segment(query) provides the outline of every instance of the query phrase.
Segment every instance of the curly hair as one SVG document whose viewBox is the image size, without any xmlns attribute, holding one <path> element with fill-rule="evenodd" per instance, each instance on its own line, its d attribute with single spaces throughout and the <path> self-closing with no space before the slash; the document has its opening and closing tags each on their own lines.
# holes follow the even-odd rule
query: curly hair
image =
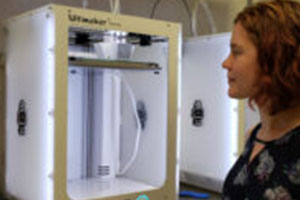
<svg viewBox="0 0 300 200">
<path fill-rule="evenodd" d="M 269 113 L 273 115 L 281 111 L 300 104 L 300 3 L 292 0 L 275 0 L 271 1 L 259 3 L 252 6 L 247 7 L 237 15 L 234 21 L 234 25 L 239 22 L 247 32 L 252 43 L 256 46 L 258 53 L 258 62 L 262 70 L 261 79 L 259 83 L 259 90 L 255 96 L 249 99 L 249 105 L 257 97 L 263 94 L 266 98 L 269 104 Z"/>
</svg>

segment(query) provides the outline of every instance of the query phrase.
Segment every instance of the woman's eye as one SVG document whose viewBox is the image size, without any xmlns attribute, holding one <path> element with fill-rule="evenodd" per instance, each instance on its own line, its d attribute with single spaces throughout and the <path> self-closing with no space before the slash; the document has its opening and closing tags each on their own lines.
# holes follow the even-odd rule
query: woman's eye
<svg viewBox="0 0 300 200">
<path fill-rule="evenodd" d="M 237 56 L 243 53 L 242 52 L 241 50 L 232 50 L 231 52 L 233 56 Z"/>
</svg>

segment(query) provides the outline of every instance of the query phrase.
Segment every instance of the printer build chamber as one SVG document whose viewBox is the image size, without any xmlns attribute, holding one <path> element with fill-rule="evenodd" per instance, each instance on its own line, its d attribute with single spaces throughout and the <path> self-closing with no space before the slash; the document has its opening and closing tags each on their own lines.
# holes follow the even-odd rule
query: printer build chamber
<svg viewBox="0 0 300 200">
<path fill-rule="evenodd" d="M 139 46 L 139 37 L 125 33 L 115 36 L 116 31 L 89 31 L 82 29 L 70 29 L 69 36 L 69 53 L 70 57 L 68 79 L 68 191 L 71 196 L 83 198 L 87 194 L 96 194 L 93 196 L 111 196 L 117 192 L 121 194 L 143 190 L 150 190 L 162 186 L 166 177 L 167 102 L 167 66 L 168 44 L 166 38 L 158 42 L 154 42 L 146 46 Z M 142 102 L 145 110 L 138 110 L 137 102 Z M 78 44 L 78 37 L 84 37 L 88 40 Z M 103 42 L 92 43 L 103 38 Z M 123 42 L 125 36 L 128 43 Z M 142 65 L 138 69 L 135 64 Z M 118 41 L 115 37 L 123 38 Z M 142 116 L 143 111 L 146 118 Z M 103 186 L 103 190 L 98 189 Z"/>
<path fill-rule="evenodd" d="M 7 85 L 6 126 L 6 191 L 12 196 L 26 200 L 64 200 L 68 199 L 81 200 L 95 199 L 116 200 L 148 198 L 155 199 L 169 198 L 174 199 L 177 194 L 178 173 L 177 160 L 178 153 L 177 146 L 177 79 L 179 40 L 179 25 L 147 20 L 147 28 L 136 28 L 136 24 L 145 24 L 144 20 L 131 17 L 117 16 L 107 13 L 77 9 L 61 6 L 52 5 L 15 18 L 7 23 L 8 34 L 6 72 Z M 122 24 L 122 30 L 107 24 L 96 27 L 83 21 L 74 23 L 70 17 L 70 12 L 77 16 L 93 19 L 110 19 Z M 130 28 L 133 21 L 134 27 L 135 32 Z"/>
</svg>

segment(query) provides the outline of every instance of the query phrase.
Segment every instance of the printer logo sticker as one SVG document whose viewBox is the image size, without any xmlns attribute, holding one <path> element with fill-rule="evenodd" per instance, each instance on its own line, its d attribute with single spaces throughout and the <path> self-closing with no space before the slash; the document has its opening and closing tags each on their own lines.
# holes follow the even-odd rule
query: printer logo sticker
<svg viewBox="0 0 300 200">
<path fill-rule="evenodd" d="M 91 24 L 103 25 L 107 24 L 107 20 L 100 19 L 95 17 L 91 18 L 85 17 L 80 15 L 74 14 L 73 15 L 69 9 L 68 16 L 69 20 L 72 22 L 86 23 Z"/>
</svg>

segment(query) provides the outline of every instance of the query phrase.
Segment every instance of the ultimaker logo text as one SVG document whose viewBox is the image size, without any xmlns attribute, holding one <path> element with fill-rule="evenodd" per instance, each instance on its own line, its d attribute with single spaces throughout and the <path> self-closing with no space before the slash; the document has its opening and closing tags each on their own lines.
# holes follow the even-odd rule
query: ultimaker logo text
<svg viewBox="0 0 300 200">
<path fill-rule="evenodd" d="M 73 14 L 69 11 L 68 16 L 68 17 L 71 22 L 75 22 L 84 23 L 91 24 L 104 25 L 108 22 L 106 20 L 100 19 L 95 17 L 91 18 L 84 17 L 79 15 Z"/>
</svg>

